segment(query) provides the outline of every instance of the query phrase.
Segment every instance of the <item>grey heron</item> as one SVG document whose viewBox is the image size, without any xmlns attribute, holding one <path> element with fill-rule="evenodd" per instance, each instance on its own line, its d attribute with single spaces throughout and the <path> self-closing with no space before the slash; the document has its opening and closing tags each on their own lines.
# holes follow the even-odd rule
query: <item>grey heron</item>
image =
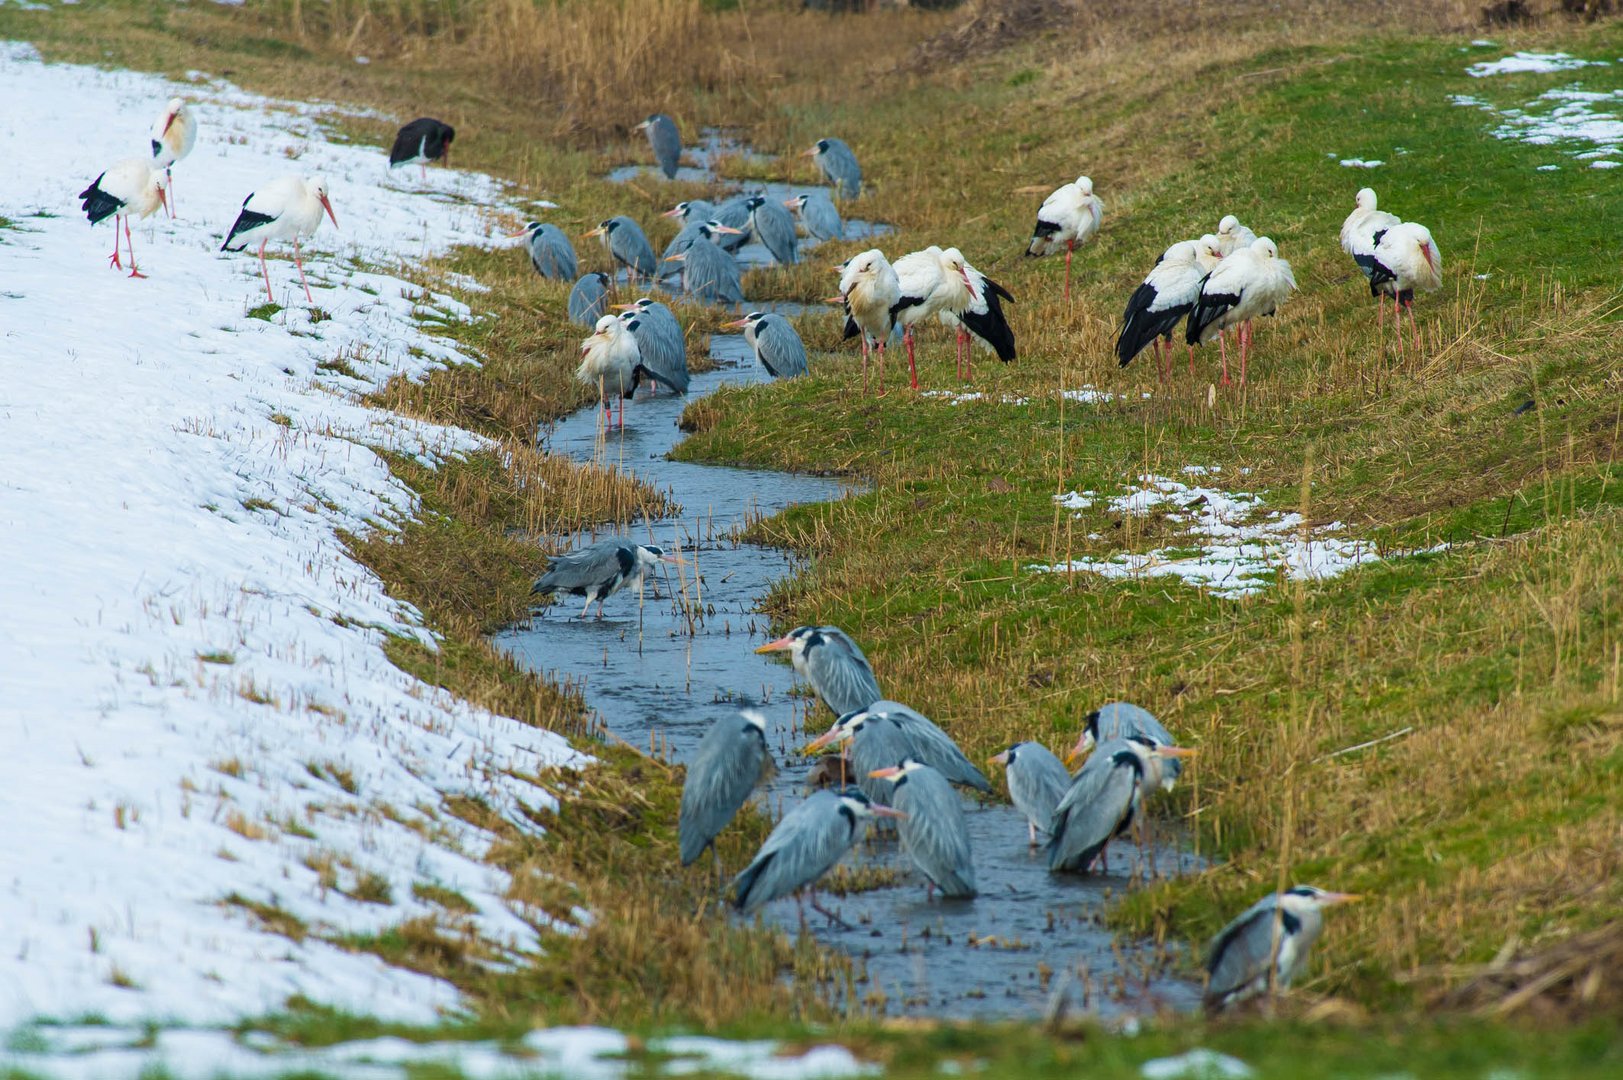
<svg viewBox="0 0 1623 1080">
<path fill-rule="evenodd" d="M 616 305 L 622 312 L 620 317 L 632 329 L 638 346 L 641 366 L 645 374 L 679 394 L 686 394 L 690 381 L 684 332 L 676 316 L 669 306 L 645 296 L 627 305 Z"/>
<path fill-rule="evenodd" d="M 1362 898 L 1355 894 L 1332 892 L 1308 885 L 1297 885 L 1287 891 L 1263 897 L 1230 923 L 1213 940 L 1206 962 L 1208 980 L 1202 1003 L 1213 1012 L 1290 985 L 1305 966 L 1308 953 L 1321 932 L 1323 909 Z"/>
<path fill-rule="evenodd" d="M 759 654 L 788 650 L 793 667 L 838 718 L 862 709 L 881 699 L 882 695 L 869 662 L 859 646 L 844 631 L 832 626 L 801 626 L 754 650 Z"/>
<path fill-rule="evenodd" d="M 1192 756 L 1193 750 L 1159 744 L 1153 740 L 1136 736 L 1101 743 L 1073 781 L 1056 808 L 1049 829 L 1051 839 L 1048 846 L 1049 870 L 1086 873 L 1096 858 L 1102 856 L 1110 840 L 1130 829 L 1145 795 L 1160 782 L 1159 757 Z"/>
<path fill-rule="evenodd" d="M 168 198 L 167 207 L 171 219 L 176 216 L 172 178 L 172 166 L 190 154 L 195 145 L 198 131 L 196 117 L 185 100 L 176 96 L 168 101 L 165 112 L 153 129 L 151 144 L 153 156 L 152 168 L 164 170 Z"/>
<path fill-rule="evenodd" d="M 1073 765 L 1077 759 L 1102 742 L 1137 736 L 1150 739 L 1165 746 L 1175 746 L 1178 742 L 1153 714 L 1137 705 L 1125 702 L 1110 702 L 1092 711 L 1085 717 L 1084 726 L 1066 760 L 1067 767 Z M 1182 763 L 1173 758 L 1164 761 L 1162 786 L 1164 790 L 1170 791 L 1181 772 Z"/>
<path fill-rule="evenodd" d="M 536 221 L 526 225 L 524 229 L 509 237 L 513 239 L 527 236 L 530 261 L 538 274 L 552 280 L 574 280 L 578 273 L 578 261 L 576 251 L 565 233 L 555 225 Z"/>
<path fill-rule="evenodd" d="M 873 771 L 909 756 L 915 756 L 913 746 L 901 724 L 883 715 L 859 710 L 839 718 L 829 730 L 806 746 L 806 752 L 849 740 L 850 744 L 848 755 L 852 779 L 872 799 L 883 802 L 890 789 L 889 784 L 872 776 Z"/>
<path fill-rule="evenodd" d="M 1012 295 L 999 284 L 968 263 L 957 248 L 947 248 L 942 253 L 944 280 L 953 287 L 949 299 L 939 314 L 941 323 L 955 327 L 960 378 L 972 377 L 971 353 L 974 341 L 978 341 L 1006 364 L 1016 359 L 1016 346 L 1013 332 L 1002 310 L 1001 300 L 1015 301 Z M 960 293 L 956 285 L 961 279 L 964 288 Z"/>
<path fill-rule="evenodd" d="M 749 235 L 750 215 L 748 204 L 753 195 L 739 192 L 714 207 L 706 217 L 715 219 L 732 228 L 740 230 L 740 235 L 727 234 L 719 238 L 718 244 L 730 252 L 735 251 L 747 241 Z"/>
<path fill-rule="evenodd" d="M 683 291 L 708 303 L 718 303 L 728 305 L 741 304 L 743 300 L 740 269 L 736 259 L 716 244 L 714 239 L 727 234 L 739 232 L 714 219 L 696 227 L 697 235 L 688 242 L 686 249 L 668 257 L 669 261 L 681 262 L 681 280 Z"/>
<path fill-rule="evenodd" d="M 811 157 L 842 198 L 856 198 L 861 194 L 862 172 L 854 154 L 846 143 L 837 138 L 825 138 L 819 140 L 814 146 L 803 152 L 803 156 Z"/>
<path fill-rule="evenodd" d="M 766 742 L 766 721 L 758 710 L 746 709 L 719 721 L 706 733 L 687 766 L 679 813 L 680 862 L 685 866 L 695 861 L 734 817 L 757 786 L 769 780 L 776 767 Z"/>
<path fill-rule="evenodd" d="M 884 350 L 896 324 L 896 307 L 900 300 L 900 283 L 894 268 L 879 249 L 873 248 L 859 253 L 837 268 L 841 272 L 840 295 L 834 299 L 844 305 L 846 320 L 843 338 L 861 335 L 864 393 L 867 389 L 869 351 L 877 351 L 880 368 L 880 386 L 882 392 Z"/>
<path fill-rule="evenodd" d="M 532 586 L 531 595 L 549 595 L 560 592 L 586 596 L 580 618 L 586 618 L 591 602 L 599 602 L 599 618 L 603 618 L 603 609 L 606 599 L 630 584 L 640 585 L 651 570 L 661 562 L 674 563 L 679 560 L 656 546 L 640 545 L 623 538 L 613 538 L 594 543 L 553 558 L 547 570 Z"/>
<path fill-rule="evenodd" d="M 931 887 L 940 889 L 946 898 L 973 898 L 977 892 L 969 835 L 960 799 L 939 772 L 913 757 L 906 757 L 897 765 L 875 770 L 867 774 L 872 778 L 889 780 L 895 786 L 890 803 L 907 816 L 898 825 L 901 846 L 928 880 L 927 896 Z"/>
<path fill-rule="evenodd" d="M 1146 345 L 1156 344 L 1159 377 L 1164 381 L 1169 373 L 1172 336 L 1175 328 L 1193 309 L 1205 279 L 1222 259 L 1217 236 L 1209 233 L 1198 240 L 1178 242 L 1167 248 L 1128 300 L 1115 347 L 1120 367 L 1126 367 Z M 1168 354 L 1166 364 L 1161 364 L 1160 343 L 1164 338 Z M 1193 372 L 1193 352 L 1190 346 L 1190 367 Z"/>
<path fill-rule="evenodd" d="M 618 425 L 623 428 L 623 400 L 633 395 L 644 369 L 635 335 L 636 328 L 615 316 L 605 315 L 598 320 L 593 333 L 582 341 L 582 360 L 576 371 L 576 380 L 598 390 L 600 401 L 606 411 L 610 409 L 612 401 L 620 400 Z"/>
<path fill-rule="evenodd" d="M 602 222 L 584 235 L 588 238 L 598 237 L 615 265 L 624 266 L 633 282 L 639 276 L 650 279 L 655 277 L 657 268 L 652 247 L 640 226 L 630 217 L 619 215 Z"/>
<path fill-rule="evenodd" d="M 990 759 L 991 763 L 1004 765 L 1011 802 L 1028 820 L 1028 836 L 1031 847 L 1036 847 L 1038 830 L 1047 832 L 1055 810 L 1070 784 L 1072 777 L 1060 759 L 1041 743 L 1027 741 L 1014 744 Z"/>
<path fill-rule="evenodd" d="M 748 914 L 774 900 L 814 886 L 856 843 L 862 821 L 877 816 L 901 819 L 903 813 L 873 802 L 856 787 L 848 787 L 841 791 L 817 791 L 789 811 L 772 831 L 750 864 L 735 879 L 735 908 Z M 813 900 L 813 908 L 833 916 Z"/>
<path fill-rule="evenodd" d="M 1032 257 L 1043 257 L 1058 252 L 1063 244 L 1066 255 L 1064 297 L 1069 301 L 1072 259 L 1076 245 L 1085 243 L 1097 233 L 1102 221 L 1102 203 L 1094 193 L 1092 179 L 1083 175 L 1053 191 L 1039 208 L 1034 229 L 1025 254 Z"/>
<path fill-rule="evenodd" d="M 1250 246 L 1258 238 L 1254 231 L 1240 223 L 1235 215 L 1226 215 L 1220 220 L 1217 233 L 1221 255 L 1225 258 L 1236 251 Z"/>
<path fill-rule="evenodd" d="M 1246 383 L 1252 320 L 1259 316 L 1273 315 L 1297 288 L 1290 264 L 1279 256 L 1277 247 L 1271 239 L 1262 236 L 1249 247 L 1239 249 L 1226 256 L 1203 282 L 1200 294 L 1186 324 L 1186 340 L 1189 345 L 1208 343 L 1215 334 L 1219 339 L 1223 365 L 1222 385 L 1230 384 L 1223 331 L 1236 326 L 1241 348 L 1241 387 Z"/>
<path fill-rule="evenodd" d="M 797 234 L 793 218 L 782 205 L 762 195 L 755 195 L 748 198 L 746 205 L 749 212 L 749 227 L 756 239 L 768 249 L 777 263 L 784 265 L 794 265 L 797 261 Z"/>
<path fill-rule="evenodd" d="M 825 193 L 819 191 L 797 195 L 785 201 L 784 205 L 798 215 L 809 236 L 821 241 L 843 239 L 844 225 L 838 210 Z"/>
<path fill-rule="evenodd" d="M 595 327 L 597 320 L 607 314 L 609 292 L 612 282 L 607 274 L 600 272 L 590 272 L 578 278 L 567 300 L 568 315 L 571 321 L 587 327 Z"/>
<path fill-rule="evenodd" d="M 663 217 L 674 218 L 682 222 L 681 228 L 663 251 L 660 261 L 660 277 L 671 271 L 664 265 L 671 261 L 673 256 L 685 251 L 692 241 L 700 235 L 699 228 L 714 215 L 714 207 L 709 202 L 702 200 L 692 200 L 679 203 L 670 210 L 663 213 Z M 741 231 L 737 239 L 742 239 Z"/>
<path fill-rule="evenodd" d="M 657 113 L 650 115 L 633 128 L 645 132 L 659 167 L 668 179 L 674 179 L 677 171 L 682 148 L 679 130 L 674 120 L 668 115 Z"/>
<path fill-rule="evenodd" d="M 808 745 L 808 750 L 851 739 L 853 765 L 860 770 L 882 767 L 885 756 L 894 762 L 900 758 L 885 753 L 877 766 L 868 764 L 875 755 L 864 753 L 862 731 L 865 724 L 880 731 L 888 732 L 887 723 L 893 725 L 905 744 L 904 752 L 935 768 L 950 782 L 988 793 L 992 788 L 983 773 L 971 763 L 954 741 L 937 725 L 917 711 L 896 701 L 882 699 L 863 709 L 840 718 L 833 727 Z"/>
<path fill-rule="evenodd" d="M 746 339 L 754 351 L 758 363 L 775 379 L 792 378 L 807 374 L 809 369 L 805 347 L 793 325 L 782 316 L 775 313 L 751 312 L 742 319 L 725 324 L 729 328 L 742 328 Z"/>
<path fill-rule="evenodd" d="M 455 128 L 431 117 L 420 117 L 400 127 L 390 152 L 389 161 L 391 169 L 416 162 L 426 178 L 426 164 L 438 160 L 448 166 L 450 148 L 455 137 Z"/>
</svg>

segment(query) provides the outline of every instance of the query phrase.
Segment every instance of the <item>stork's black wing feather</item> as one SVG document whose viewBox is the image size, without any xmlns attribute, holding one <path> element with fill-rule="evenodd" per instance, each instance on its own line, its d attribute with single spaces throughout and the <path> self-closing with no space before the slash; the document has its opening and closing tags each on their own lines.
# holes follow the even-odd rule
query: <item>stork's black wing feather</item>
<svg viewBox="0 0 1623 1080">
<path fill-rule="evenodd" d="M 122 201 L 102 190 L 99 186 L 105 176 L 105 172 L 96 178 L 79 196 L 83 200 L 82 207 L 89 221 L 95 224 L 114 214 L 118 213 L 124 205 Z"/>
<path fill-rule="evenodd" d="M 902 296 L 890 309 L 890 314 L 894 322 L 897 315 L 902 311 L 910 307 L 921 305 L 924 301 L 925 297 L 911 296 Z"/>
<path fill-rule="evenodd" d="M 1059 223 L 1048 221 L 1038 218 L 1032 234 L 1033 239 L 1050 237 L 1061 231 L 1062 227 Z"/>
<path fill-rule="evenodd" d="M 231 245 L 233 240 L 239 235 L 249 230 L 274 220 L 273 216 L 246 209 L 246 203 L 254 196 L 251 194 L 244 199 L 244 207 L 228 233 L 220 251 L 242 250 L 245 244 L 240 244 L 234 249 Z"/>
<path fill-rule="evenodd" d="M 1194 304 L 1177 305 L 1158 311 L 1149 310 L 1159 295 L 1153 286 L 1146 282 L 1139 285 L 1129 300 L 1123 316 L 1123 324 L 1116 343 L 1116 351 L 1120 366 L 1125 367 L 1158 336 L 1170 336 L 1175 326 L 1193 310 Z"/>
<path fill-rule="evenodd" d="M 1240 294 L 1210 294 L 1203 291 L 1190 312 L 1187 325 L 1186 342 L 1191 345 L 1199 344 L 1201 336 L 1205 329 L 1239 303 Z"/>
<path fill-rule="evenodd" d="M 997 283 L 989 279 L 983 279 L 984 285 L 983 293 L 988 309 L 985 314 L 967 311 L 960 317 L 965 326 L 972 332 L 992 346 L 1000 360 L 1006 363 L 1016 360 L 1016 345 L 1013 332 L 1002 311 L 1000 298 L 1014 302 L 1013 296 Z"/>
<path fill-rule="evenodd" d="M 849 314 L 847 314 L 843 330 L 843 335 L 842 340 L 848 340 L 859 335 L 861 332 L 860 328 Z"/>
</svg>

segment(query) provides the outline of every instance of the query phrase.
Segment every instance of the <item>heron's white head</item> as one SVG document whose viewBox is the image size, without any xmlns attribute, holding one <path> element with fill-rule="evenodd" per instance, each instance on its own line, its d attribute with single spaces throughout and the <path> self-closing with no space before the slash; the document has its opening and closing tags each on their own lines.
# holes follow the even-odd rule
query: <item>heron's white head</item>
<svg viewBox="0 0 1623 1080">
<path fill-rule="evenodd" d="M 1018 751 L 1027 744 L 1023 743 L 1012 744 L 1003 751 L 989 758 L 987 763 L 1003 765 L 1007 768 L 1013 765 L 1017 758 Z"/>
<path fill-rule="evenodd" d="M 759 322 L 766 317 L 766 313 L 756 311 L 749 313 L 740 319 L 722 324 L 725 328 L 738 329 L 745 329 L 747 337 L 751 335 Z M 766 647 L 762 647 L 758 652 L 763 651 Z"/>
<path fill-rule="evenodd" d="M 811 751 L 831 745 L 837 745 L 852 738 L 871 714 L 864 709 L 846 714 L 838 719 L 828 730 L 807 745 L 806 750 Z"/>
<path fill-rule="evenodd" d="M 829 146 L 829 140 L 825 138 L 820 140 L 810 148 L 802 152 L 801 156 L 810 157 L 815 157 L 819 156 L 827 151 Z"/>
<path fill-rule="evenodd" d="M 1250 249 L 1257 257 L 1267 259 L 1278 259 L 1278 250 L 1276 245 L 1269 237 L 1259 237 L 1250 245 Z"/>
<path fill-rule="evenodd" d="M 766 731 L 767 723 L 765 715 L 757 709 L 740 709 L 739 715 L 744 719 L 746 723 L 755 727 L 764 733 Z"/>
<path fill-rule="evenodd" d="M 838 794 L 843 809 L 858 818 L 882 817 L 899 819 L 907 817 L 905 813 L 880 804 L 873 803 L 860 789 L 851 785 Z"/>
<path fill-rule="evenodd" d="M 623 320 L 628 320 L 645 311 L 655 303 L 651 298 L 644 296 L 632 302 L 614 305 L 615 309 L 622 314 L 618 317 Z"/>
<path fill-rule="evenodd" d="M 1093 195 L 1093 183 L 1090 177 L 1085 175 L 1081 175 L 1076 178 L 1075 185 L 1084 197 Z"/>
<path fill-rule="evenodd" d="M 329 189 L 327 183 L 323 177 L 318 176 L 307 179 L 306 188 L 310 195 L 318 201 L 332 222 L 334 229 L 339 227 L 329 199 Z"/>
<path fill-rule="evenodd" d="M 784 200 L 784 206 L 789 209 L 798 212 L 803 211 L 808 199 L 808 195 L 800 194 Z"/>
<path fill-rule="evenodd" d="M 1329 891 L 1312 885 L 1296 885 L 1280 895 L 1281 902 L 1287 907 L 1319 909 L 1362 899 L 1362 895 Z"/>
<path fill-rule="evenodd" d="M 1097 743 L 1101 711 L 1097 709 L 1089 713 L 1085 718 L 1084 725 L 1074 746 L 1065 758 L 1065 763 L 1068 768 L 1079 758 L 1092 750 Z"/>
<path fill-rule="evenodd" d="M 656 113 L 648 116 L 634 127 L 634 130 L 645 131 L 649 129 L 661 119 L 661 114 Z"/>
<path fill-rule="evenodd" d="M 1372 188 L 1364 187 L 1357 192 L 1355 198 L 1355 205 L 1359 210 L 1370 211 L 1377 209 L 1377 196 Z"/>
<path fill-rule="evenodd" d="M 639 560 L 650 567 L 660 562 L 676 564 L 681 561 L 677 555 L 665 552 L 662 547 L 651 545 L 638 545 Z"/>
<path fill-rule="evenodd" d="M 731 227 L 715 219 L 704 222 L 700 227 L 700 233 L 708 238 L 713 235 L 719 234 L 730 235 L 743 235 L 743 230 Z"/>
</svg>

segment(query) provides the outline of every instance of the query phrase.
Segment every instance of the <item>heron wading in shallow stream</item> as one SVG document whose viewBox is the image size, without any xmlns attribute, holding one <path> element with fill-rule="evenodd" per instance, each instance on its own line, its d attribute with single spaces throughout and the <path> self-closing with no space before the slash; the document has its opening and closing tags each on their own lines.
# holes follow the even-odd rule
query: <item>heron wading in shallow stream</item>
<svg viewBox="0 0 1623 1080">
<path fill-rule="evenodd" d="M 743 709 L 736 715 L 721 719 L 706 733 L 687 766 L 679 813 L 679 839 L 681 863 L 685 866 L 695 862 L 707 847 L 713 850 L 715 837 L 729 824 L 756 788 L 769 780 L 775 771 L 775 763 L 766 742 L 766 718 L 755 709 Z"/>
<path fill-rule="evenodd" d="M 903 813 L 876 803 L 855 786 L 839 791 L 818 791 L 785 813 L 750 863 L 735 879 L 735 908 L 747 914 L 780 897 L 808 891 L 856 844 L 862 822 L 874 817 L 902 819 Z M 829 918 L 841 922 L 836 914 L 821 906 L 813 895 L 810 900 L 812 907 Z"/>
<path fill-rule="evenodd" d="M 661 562 L 674 564 L 680 561 L 677 556 L 665 553 L 661 547 L 638 544 L 623 538 L 610 538 L 554 557 L 546 572 L 536 580 L 531 589 L 532 595 L 549 595 L 561 592 L 586 597 L 580 616 L 584 620 L 593 601 L 599 602 L 598 618 L 603 618 L 605 600 L 629 585 L 636 584 L 639 588 L 646 577 Z"/>
<path fill-rule="evenodd" d="M 800 626 L 791 630 L 783 636 L 754 650 L 759 654 L 787 651 L 795 671 L 812 686 L 815 693 L 838 718 L 865 708 L 883 697 L 869 662 L 856 642 L 836 626 Z"/>
<path fill-rule="evenodd" d="M 1072 777 L 1062 761 L 1043 744 L 1028 741 L 1014 744 L 990 759 L 990 764 L 1003 764 L 1011 802 L 1028 820 L 1028 835 L 1030 847 L 1036 847 L 1038 831 L 1047 834 L 1056 808 L 1070 785 Z"/>
<path fill-rule="evenodd" d="M 651 114 L 633 128 L 645 132 L 659 168 L 668 179 L 674 179 L 679 165 L 682 147 L 680 133 L 676 122 L 668 115 L 658 113 Z"/>
<path fill-rule="evenodd" d="M 1055 872 L 1086 873 L 1098 858 L 1102 872 L 1109 872 L 1106 851 L 1109 842 L 1129 829 L 1137 818 L 1144 797 L 1162 786 L 1162 759 L 1194 755 L 1194 750 L 1164 745 L 1140 735 L 1101 743 L 1072 782 L 1056 809 L 1050 826 L 1049 869 Z"/>
<path fill-rule="evenodd" d="M 977 891 L 970 840 L 960 800 L 942 774 L 915 758 L 905 757 L 899 764 L 871 771 L 869 777 L 889 781 L 895 789 L 889 801 L 905 815 L 898 825 L 901 847 L 927 879 L 927 897 L 938 887 L 945 898 L 964 899 L 975 897 Z"/>
<path fill-rule="evenodd" d="M 1356 894 L 1331 892 L 1311 885 L 1297 885 L 1284 892 L 1262 898 L 1231 922 L 1215 937 L 1207 957 L 1208 982 L 1202 1001 L 1207 1010 L 1217 1011 L 1289 986 L 1305 967 L 1309 951 L 1322 931 L 1324 908 L 1362 899 Z"/>
</svg>

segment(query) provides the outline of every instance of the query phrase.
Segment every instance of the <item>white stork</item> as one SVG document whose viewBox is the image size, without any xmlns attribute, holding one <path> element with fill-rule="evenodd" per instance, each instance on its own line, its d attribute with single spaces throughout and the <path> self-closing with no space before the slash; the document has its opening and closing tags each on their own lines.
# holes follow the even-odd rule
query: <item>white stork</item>
<svg viewBox="0 0 1623 1080">
<path fill-rule="evenodd" d="M 1156 347 L 1158 374 L 1164 382 L 1170 370 L 1171 337 L 1174 329 L 1194 308 L 1206 278 L 1222 260 L 1218 237 L 1208 234 L 1197 240 L 1180 242 L 1172 245 L 1158 258 L 1156 264 L 1130 297 L 1125 310 L 1115 349 L 1121 366 L 1126 367 L 1147 344 Z M 1163 362 L 1160 347 L 1165 338 L 1167 354 Z M 1190 366 L 1193 371 L 1193 347 L 1189 346 Z"/>
<path fill-rule="evenodd" d="M 1394 313 L 1400 349 L 1403 341 L 1401 334 L 1401 311 L 1409 308 L 1417 353 L 1422 345 L 1412 311 L 1412 303 L 1415 292 L 1434 292 L 1442 285 L 1442 266 L 1440 253 L 1430 232 L 1425 226 L 1412 222 L 1402 222 L 1387 229 L 1381 234 L 1374 252 L 1374 270 L 1370 279 L 1372 292 L 1391 294 L 1394 298 Z"/>
<path fill-rule="evenodd" d="M 122 220 L 125 239 L 129 247 L 129 277 L 146 278 L 136 267 L 129 225 L 130 215 L 145 218 L 167 203 L 165 178 L 144 159 L 131 158 L 120 162 L 98 176 L 79 196 L 87 218 L 93 226 L 110 216 L 114 217 L 115 248 L 110 260 L 110 267 L 122 269 L 118 245 L 118 227 Z"/>
<path fill-rule="evenodd" d="M 1370 283 L 1372 293 L 1378 300 L 1378 326 L 1384 319 L 1384 301 L 1380 299 L 1384 294 L 1374 282 L 1376 272 L 1375 249 L 1385 231 L 1401 223 L 1397 216 L 1377 208 L 1377 196 L 1373 189 L 1366 187 L 1358 191 L 1355 197 L 1355 208 L 1343 223 L 1340 232 L 1340 242 L 1344 251 L 1353 258 L 1360 271 Z"/>
<path fill-rule="evenodd" d="M 862 335 L 864 392 L 867 392 L 867 375 L 870 350 L 877 350 L 881 391 L 883 387 L 883 361 L 885 346 L 896 324 L 894 309 L 900 299 L 900 286 L 897 273 L 881 251 L 876 248 L 858 253 L 841 266 L 840 295 L 831 300 L 843 303 L 847 316 L 843 338 Z"/>
<path fill-rule="evenodd" d="M 176 215 L 173 198 L 172 177 L 172 166 L 189 155 L 195 145 L 197 134 L 197 125 L 195 117 L 187 103 L 178 96 L 168 102 L 165 112 L 154 125 L 151 141 L 153 159 L 152 168 L 164 170 L 170 200 L 169 211 L 172 218 Z"/>
<path fill-rule="evenodd" d="M 296 263 L 309 303 L 313 301 L 302 266 L 301 243 L 318 230 L 324 210 L 336 230 L 337 224 L 328 196 L 328 189 L 324 179 L 287 176 L 275 180 L 249 195 L 243 202 L 241 211 L 221 247 L 221 251 L 240 251 L 252 244 L 257 244 L 268 297 L 275 302 L 264 257 L 264 246 L 271 240 L 292 241 Z"/>
<path fill-rule="evenodd" d="M 1278 257 L 1277 247 L 1271 239 L 1263 237 L 1225 257 L 1206 279 L 1188 321 L 1186 338 L 1188 345 L 1205 344 L 1214 336 L 1219 338 L 1223 367 L 1222 384 L 1230 384 L 1223 331 L 1238 326 L 1241 345 L 1241 386 L 1246 383 L 1246 365 L 1251 335 L 1248 324 L 1254 317 L 1273 314 L 1297 287 L 1289 263 Z"/>
<path fill-rule="evenodd" d="M 1038 212 L 1036 223 L 1026 252 L 1026 256 L 1039 257 L 1057 253 L 1063 243 L 1066 256 L 1065 299 L 1069 300 L 1072 257 L 1076 246 L 1085 243 L 1097 233 L 1102 223 L 1102 202 L 1093 194 L 1093 184 L 1089 176 L 1083 175 L 1055 190 L 1044 201 Z"/>
<path fill-rule="evenodd" d="M 1236 251 L 1250 248 L 1257 238 L 1256 234 L 1249 228 L 1240 223 L 1236 216 L 1231 214 L 1223 217 L 1220 221 L 1217 234 L 1219 241 L 1221 255 L 1225 258 Z"/>
<path fill-rule="evenodd" d="M 641 356 L 634 332 L 637 328 L 635 316 L 627 319 L 612 315 L 604 315 L 598 320 L 593 334 L 581 342 L 582 360 L 576 372 L 577 380 L 598 390 L 605 413 L 611 408 L 611 400 L 619 400 L 618 427 L 624 428 L 623 407 L 624 399 L 633 395 L 636 389 Z"/>
<path fill-rule="evenodd" d="M 1001 300 L 1015 301 L 1010 293 L 967 262 L 955 246 L 942 252 L 943 289 L 947 297 L 940 312 L 940 322 L 956 328 L 956 354 L 959 378 L 971 378 L 972 336 L 1007 364 L 1016 358 L 1015 337 L 1002 311 Z"/>
<path fill-rule="evenodd" d="M 913 389 L 918 389 L 913 331 L 913 325 L 930 317 L 939 315 L 946 307 L 951 287 L 943 274 L 943 250 L 933 245 L 925 249 L 902 256 L 894 264 L 901 295 L 893 308 L 896 323 L 901 326 L 909 365 L 910 384 Z M 957 293 L 967 292 L 967 286 L 961 279 L 957 286 Z"/>
</svg>

